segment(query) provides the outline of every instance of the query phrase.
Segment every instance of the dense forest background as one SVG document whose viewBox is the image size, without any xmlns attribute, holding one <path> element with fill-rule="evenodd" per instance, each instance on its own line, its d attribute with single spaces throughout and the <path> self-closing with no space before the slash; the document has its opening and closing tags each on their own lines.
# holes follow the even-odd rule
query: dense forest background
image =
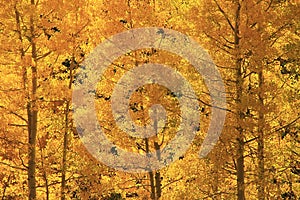
<svg viewBox="0 0 300 200">
<path fill-rule="evenodd" d="M 46 199 L 100 199 L 107 200 L 130 199 L 176 199 L 180 200 L 205 199 L 219 200 L 223 199 L 294 200 L 300 199 L 300 33 L 300 2 L 296 0 L 122 0 L 72 0 L 68 1 L 56 0 L 12 0 L 0 2 L 0 73 L 1 77 L 0 92 L 0 194 L 1 200 Z M 177 96 L 167 89 L 158 85 L 146 85 L 135 92 L 130 101 L 129 109 L 132 117 L 137 123 L 146 124 L 149 117 L 147 113 L 152 103 L 159 103 L 167 107 L 168 121 L 166 127 L 153 138 L 145 139 L 130 138 L 116 127 L 110 108 L 110 96 L 117 81 L 129 70 L 144 63 L 160 63 L 168 65 L 179 72 L 189 81 L 199 98 L 200 127 L 197 131 L 197 135 L 186 154 L 180 157 L 167 167 L 148 173 L 125 173 L 106 166 L 92 157 L 82 144 L 72 118 L 72 85 L 83 61 L 96 46 L 109 37 L 120 32 L 140 27 L 162 27 L 178 31 L 191 37 L 207 50 L 218 67 L 226 87 L 227 109 L 226 121 L 220 139 L 208 156 L 200 160 L 198 153 L 208 128 L 211 115 L 211 103 L 207 89 L 201 78 L 188 61 L 172 53 L 156 49 L 140 49 L 122 56 L 108 67 L 94 92 L 99 121 L 112 141 L 126 150 L 143 154 L 150 151 L 162 149 L 173 136 L 180 122 L 180 113 Z"/>
</svg>

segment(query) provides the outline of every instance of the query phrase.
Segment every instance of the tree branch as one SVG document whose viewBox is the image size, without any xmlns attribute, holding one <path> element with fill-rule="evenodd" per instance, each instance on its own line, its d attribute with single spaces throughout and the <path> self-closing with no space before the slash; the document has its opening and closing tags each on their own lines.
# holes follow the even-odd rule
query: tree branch
<svg viewBox="0 0 300 200">
<path fill-rule="evenodd" d="M 16 169 L 26 171 L 27 169 L 22 167 L 16 166 L 11 165 L 11 164 L 0 161 L 0 164 L 10 167 L 14 169 Z"/>
<path fill-rule="evenodd" d="M 221 7 L 217 1 L 215 0 L 214 1 L 216 4 L 219 10 L 223 15 L 231 28 L 233 31 L 234 33 L 235 31 L 235 29 L 232 24 L 228 16 L 225 12 Z"/>
<path fill-rule="evenodd" d="M 3 106 L 0 106 L 0 108 L 1 108 L 8 111 L 9 113 L 15 115 L 16 116 L 27 123 L 29 122 L 23 117 L 17 113 L 12 111 L 8 109 Z"/>
</svg>

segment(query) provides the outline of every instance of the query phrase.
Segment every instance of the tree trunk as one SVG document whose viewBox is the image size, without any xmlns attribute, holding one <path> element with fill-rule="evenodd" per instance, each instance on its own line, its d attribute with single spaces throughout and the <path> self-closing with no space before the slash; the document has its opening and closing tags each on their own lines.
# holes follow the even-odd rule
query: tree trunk
<svg viewBox="0 0 300 200">
<path fill-rule="evenodd" d="M 43 176 L 45 184 L 46 196 L 46 200 L 49 200 L 50 193 L 49 188 L 49 184 L 47 174 L 47 172 L 45 168 L 44 157 L 43 149 L 41 147 L 40 151 L 41 157 L 41 165 L 43 172 L 42 171 L 43 175 Z"/>
<path fill-rule="evenodd" d="M 33 61 L 31 65 L 31 71 L 32 75 L 31 82 L 31 87 L 32 85 L 30 99 L 29 98 L 27 106 L 28 122 L 28 179 L 29 195 L 29 199 L 32 200 L 36 199 L 36 176 L 35 178 L 36 170 L 36 148 L 37 126 L 37 118 L 38 110 L 36 98 L 37 86 L 37 53 L 35 39 L 34 14 L 34 12 L 31 12 L 30 17 L 30 39 L 32 51 L 31 55 Z M 34 0 L 31 0 L 31 6 L 34 8 L 35 4 Z"/>
<path fill-rule="evenodd" d="M 220 168 L 219 162 L 220 164 L 219 160 L 220 158 L 218 157 L 216 162 L 213 166 L 213 171 L 212 178 L 213 182 L 212 183 L 213 199 L 215 200 L 219 200 L 223 199 L 221 198 L 221 194 L 219 190 L 220 179 L 219 177 L 220 173 L 219 166 Z"/>
<path fill-rule="evenodd" d="M 160 172 L 158 169 L 155 173 L 155 182 L 156 196 L 156 200 L 158 200 L 161 196 L 162 189 L 161 188 L 161 177 Z M 154 129 L 156 136 L 158 133 L 158 119 L 156 107 L 153 111 L 154 121 Z M 162 159 L 161 158 L 160 146 L 158 142 L 154 142 L 154 147 L 156 151 L 156 155 L 158 160 Z"/>
<path fill-rule="evenodd" d="M 35 161 L 36 153 L 36 146 L 37 124 L 37 116 L 38 112 L 36 104 L 37 77 L 36 59 L 37 57 L 36 48 L 36 44 L 34 38 L 34 26 L 33 13 L 31 13 L 30 18 L 30 27 L 32 55 L 33 62 L 31 67 L 32 75 L 31 81 L 32 87 L 31 94 L 30 96 L 30 91 L 28 87 L 27 88 L 28 82 L 27 66 L 22 66 L 23 88 L 26 97 L 27 103 L 26 107 L 28 122 L 27 120 L 28 142 L 28 167 L 27 171 L 28 187 L 29 191 L 28 198 L 32 200 L 36 199 L 36 186 L 35 173 L 36 165 Z M 21 17 L 16 5 L 15 3 L 14 9 L 15 13 L 16 27 L 18 35 L 18 39 L 19 39 L 22 46 L 23 42 L 23 39 L 21 31 L 21 24 L 20 17 Z M 23 60 L 25 53 L 23 46 L 20 47 L 21 60 Z M 31 5 L 34 6 L 34 0 L 31 0 Z"/>
<path fill-rule="evenodd" d="M 262 67 L 258 74 L 259 84 L 259 108 L 258 129 L 258 141 L 257 139 L 258 147 L 258 180 L 257 184 L 258 196 L 258 200 L 264 200 L 265 198 L 265 186 L 264 157 L 264 132 L 263 128 L 264 124 L 264 116 L 263 109 L 264 105 L 263 92 L 263 82 L 264 84 L 263 75 L 263 65 Z"/>
<path fill-rule="evenodd" d="M 61 200 L 65 200 L 65 196 L 66 180 L 66 175 L 67 163 L 67 159 L 68 141 L 68 124 L 69 118 L 68 120 L 69 108 L 69 101 L 67 101 L 65 111 L 65 128 L 63 142 L 63 150 L 62 165 L 62 169 L 61 186 Z"/>
<path fill-rule="evenodd" d="M 151 191 L 150 198 L 153 200 L 157 199 L 156 198 L 155 186 L 154 175 L 153 171 L 151 171 L 149 172 L 150 186 Z M 151 152 L 149 150 L 149 143 L 148 138 L 145 139 L 146 153 L 147 153 Z"/>
<path fill-rule="evenodd" d="M 244 174 L 244 142 L 242 138 L 239 138 L 237 140 L 238 144 L 238 148 L 237 152 L 238 156 L 237 161 L 237 199 L 240 200 L 245 200 L 245 191 Z M 240 133 L 241 137 L 242 137 L 242 130 Z"/>
<path fill-rule="evenodd" d="M 67 161 L 66 163 L 67 158 L 68 140 L 68 112 L 69 102 L 68 100 L 66 104 L 65 115 L 65 128 L 63 140 L 63 150 L 62 163 L 62 167 L 61 171 L 62 175 L 61 180 L 61 200 L 65 200 L 65 195 L 66 179 L 66 175 Z"/>
<path fill-rule="evenodd" d="M 243 128 L 241 124 L 241 123 L 243 119 L 243 112 L 241 103 L 242 95 L 243 84 L 242 69 L 242 59 L 240 55 L 240 39 L 239 35 L 240 33 L 239 29 L 240 17 L 240 13 L 241 7 L 240 2 L 237 2 L 237 8 L 235 16 L 235 21 L 234 36 L 235 40 L 236 60 L 236 96 L 237 118 L 236 120 L 237 124 L 237 128 L 238 134 L 236 139 L 237 145 L 237 159 L 236 163 L 237 177 L 237 199 L 240 200 L 245 200 L 245 193 L 244 172 L 244 141 Z"/>
<path fill-rule="evenodd" d="M 65 117 L 65 128 L 63 142 L 63 149 L 62 168 L 61 187 L 61 200 L 65 200 L 66 178 L 67 162 L 67 154 L 69 141 L 69 133 L 68 135 L 69 129 L 69 120 L 70 104 L 70 100 L 68 99 L 66 100 Z M 74 54 L 72 57 L 70 69 L 70 80 L 68 88 L 70 91 L 72 87 L 73 75 L 73 70 L 75 67 L 75 59 Z"/>
<path fill-rule="evenodd" d="M 154 172 L 153 171 L 149 172 L 150 185 L 151 189 L 151 193 L 150 198 L 154 200 L 156 200 L 160 199 L 162 191 L 161 184 L 161 178 L 160 171 L 158 170 Z M 158 142 L 154 142 L 154 147 L 156 151 L 156 155 L 159 160 L 160 160 L 161 155 L 160 150 L 160 146 Z M 158 129 L 157 112 L 155 109 L 153 114 L 155 118 L 154 121 L 154 129 L 157 135 Z M 148 154 L 149 150 L 149 145 L 148 138 L 145 139 L 146 145 L 146 151 Z"/>
<path fill-rule="evenodd" d="M 158 169 L 155 173 L 155 181 L 156 195 L 156 199 L 158 200 L 161 196 L 162 189 L 161 188 L 161 177 L 160 172 Z M 157 157 L 160 161 L 160 145 L 156 142 L 154 142 L 154 146 L 156 151 L 157 151 Z"/>
</svg>

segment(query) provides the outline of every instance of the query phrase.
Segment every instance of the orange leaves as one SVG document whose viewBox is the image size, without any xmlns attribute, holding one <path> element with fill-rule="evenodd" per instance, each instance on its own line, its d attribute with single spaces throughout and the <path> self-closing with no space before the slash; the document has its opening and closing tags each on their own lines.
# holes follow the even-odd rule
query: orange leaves
<svg viewBox="0 0 300 200">
<path fill-rule="evenodd" d="M 66 108 L 62 107 L 65 105 L 65 101 L 63 100 L 55 100 L 50 103 L 52 103 L 51 108 L 52 106 L 53 113 L 58 113 L 64 110 Z"/>
<path fill-rule="evenodd" d="M 22 62 L 21 65 L 22 66 L 27 67 L 32 66 L 33 62 L 34 62 L 31 57 L 31 56 L 27 54 L 27 55 L 24 56 L 22 61 L 20 62 Z"/>
<path fill-rule="evenodd" d="M 38 139 L 40 148 L 42 148 L 42 149 L 46 148 L 48 141 L 49 137 L 49 133 L 47 133 Z"/>
</svg>

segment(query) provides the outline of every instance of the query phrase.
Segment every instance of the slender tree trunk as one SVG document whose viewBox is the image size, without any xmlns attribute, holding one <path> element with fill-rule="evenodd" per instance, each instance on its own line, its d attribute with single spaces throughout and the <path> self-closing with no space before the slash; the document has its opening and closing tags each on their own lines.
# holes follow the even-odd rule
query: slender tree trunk
<svg viewBox="0 0 300 200">
<path fill-rule="evenodd" d="M 27 174 L 29 194 L 28 195 L 29 200 L 33 200 L 36 199 L 36 189 L 35 170 L 36 166 L 35 162 L 36 152 L 36 146 L 37 124 L 37 112 L 38 112 L 36 104 L 37 77 L 36 58 L 37 58 L 36 49 L 36 45 L 34 39 L 34 28 L 33 13 L 31 13 L 30 18 L 30 32 L 31 36 L 32 58 L 34 62 L 31 67 L 32 75 L 31 81 L 32 89 L 30 96 L 30 91 L 28 87 L 28 80 L 27 67 L 22 65 L 23 88 L 27 102 L 26 108 L 28 121 L 27 120 L 28 140 L 28 167 Z M 20 39 L 21 46 L 20 48 L 21 60 L 23 60 L 25 56 L 25 52 L 23 46 L 23 39 L 21 31 L 21 27 L 20 14 L 17 8 L 17 3 L 14 7 L 15 15 L 16 25 L 18 36 L 19 41 Z M 34 0 L 31 0 L 31 5 L 34 6 Z"/>
<path fill-rule="evenodd" d="M 239 28 L 240 18 L 240 13 L 241 7 L 240 2 L 237 2 L 237 8 L 235 16 L 235 21 L 234 36 L 235 40 L 236 60 L 236 96 L 237 118 L 237 128 L 238 134 L 236 139 L 237 145 L 237 159 L 236 163 L 237 173 L 237 199 L 240 200 L 245 200 L 245 192 L 244 171 L 244 141 L 243 128 L 241 124 L 241 123 L 243 119 L 243 112 L 241 103 L 242 95 L 243 84 L 242 71 L 242 59 L 240 56 L 240 38 L 239 36 L 240 32 Z"/>
<path fill-rule="evenodd" d="M 155 185 L 154 175 L 153 171 L 151 171 L 147 174 L 149 174 L 150 184 L 150 192 L 151 190 L 150 198 L 153 200 L 157 199 L 156 198 Z M 145 147 L 146 153 L 147 153 L 151 152 L 149 150 L 149 143 L 148 138 L 145 138 Z"/>
<path fill-rule="evenodd" d="M 161 196 L 162 189 L 161 188 L 161 177 L 160 172 L 158 169 L 155 173 L 155 184 L 156 196 L 156 200 L 158 200 Z M 158 119 L 156 107 L 153 111 L 154 121 L 154 129 L 156 136 L 158 133 Z M 156 151 L 156 155 L 158 160 L 162 159 L 161 158 L 160 146 L 158 142 L 154 142 L 154 147 Z"/>
<path fill-rule="evenodd" d="M 37 199 L 36 198 L 36 176 L 35 178 L 36 172 L 36 148 L 37 126 L 37 120 L 38 110 L 36 98 L 37 86 L 37 52 L 35 40 L 34 14 L 34 12 L 31 12 L 30 17 L 30 40 L 31 44 L 32 52 L 31 56 L 33 61 L 31 65 L 31 71 L 32 75 L 31 82 L 31 96 L 29 100 L 27 105 L 28 123 L 28 176 L 29 198 L 31 200 Z M 34 0 L 31 0 L 31 5 L 33 9 L 35 5 L 35 4 Z"/>
<path fill-rule="evenodd" d="M 219 162 L 219 158 L 217 158 L 217 163 L 213 165 L 213 181 L 212 185 L 213 197 L 214 200 L 221 200 L 221 195 L 219 191 L 219 183 L 220 181 L 219 176 L 220 172 L 218 164 Z"/>
<path fill-rule="evenodd" d="M 69 108 L 69 101 L 67 101 L 65 111 L 65 128 L 63 142 L 63 150 L 62 165 L 62 169 L 61 186 L 61 200 L 65 200 L 65 194 L 66 182 L 66 178 L 67 160 L 68 142 L 68 124 L 69 118 L 68 120 Z"/>
<path fill-rule="evenodd" d="M 33 66 L 31 68 L 33 77 L 32 78 L 32 95 L 33 99 L 29 102 L 27 106 L 28 120 L 28 145 L 29 143 L 28 150 L 28 175 L 29 195 L 29 199 L 31 200 L 36 199 L 36 182 L 35 178 L 36 164 L 35 157 L 36 159 L 36 146 L 37 126 L 37 113 L 38 113 L 37 109 L 36 100 L 35 95 L 36 97 L 37 82 L 36 78 L 37 72 L 36 68 L 37 67 Z"/>
<path fill-rule="evenodd" d="M 63 149 L 62 168 L 61 187 L 61 200 L 65 200 L 66 179 L 67 161 L 67 154 L 69 143 L 69 120 L 70 104 L 70 100 L 68 99 L 66 100 L 65 117 L 65 128 L 63 142 Z M 73 70 L 75 67 L 75 58 L 73 55 L 72 57 L 70 69 L 70 80 L 69 84 L 68 89 L 71 90 L 73 78 Z"/>
<path fill-rule="evenodd" d="M 69 105 L 69 101 L 67 101 L 65 111 L 65 128 L 63 142 L 63 148 L 62 165 L 62 169 L 61 186 L 61 200 L 65 200 L 65 196 L 66 180 L 66 175 L 67 163 L 67 159 L 68 141 L 68 115 Z"/>
<path fill-rule="evenodd" d="M 257 186 L 258 194 L 258 200 L 264 200 L 265 198 L 265 180 L 264 153 L 264 132 L 263 128 L 264 124 L 264 119 L 263 106 L 264 108 L 263 87 L 264 82 L 263 73 L 263 66 L 262 66 L 258 74 L 259 84 L 259 104 L 260 104 L 259 108 L 258 129 L 258 141 L 257 139 L 258 145 L 258 182 Z"/>
<path fill-rule="evenodd" d="M 9 175 L 6 182 L 4 182 L 2 192 L 2 196 L 1 200 L 3 200 L 7 199 L 6 196 L 6 190 L 9 186 L 10 185 L 9 182 L 10 184 L 11 175 Z"/>
<path fill-rule="evenodd" d="M 237 152 L 238 156 L 237 161 L 237 197 L 238 200 L 245 200 L 245 191 L 244 174 L 244 142 L 242 138 L 238 138 L 237 140 L 238 144 L 238 148 Z M 242 137 L 242 131 L 238 134 Z"/>
<path fill-rule="evenodd" d="M 160 172 L 158 169 L 155 173 L 155 181 L 156 195 L 156 199 L 158 200 L 161 196 L 162 189 L 161 188 L 161 177 Z M 154 146 L 156 151 L 157 151 L 157 158 L 160 160 L 161 155 L 160 150 L 160 145 L 156 142 L 154 142 Z"/>
<path fill-rule="evenodd" d="M 46 200 L 49 200 L 50 193 L 49 188 L 49 184 L 47 174 L 47 172 L 45 168 L 44 157 L 43 149 L 42 148 L 40 149 L 41 155 L 41 165 L 43 172 L 43 176 L 45 183 L 46 196 Z"/>
<path fill-rule="evenodd" d="M 148 173 L 150 182 L 150 199 L 152 200 L 156 200 L 156 196 L 155 183 L 155 176 L 153 171 L 149 171 Z M 147 138 L 145 138 L 145 151 L 147 155 L 150 151 L 149 144 L 149 139 Z M 143 109 L 143 114 L 142 118 L 143 120 L 143 124 L 147 123 L 145 121 L 145 112 Z M 144 108 L 143 100 L 143 96 L 142 99 L 141 103 Z"/>
</svg>

